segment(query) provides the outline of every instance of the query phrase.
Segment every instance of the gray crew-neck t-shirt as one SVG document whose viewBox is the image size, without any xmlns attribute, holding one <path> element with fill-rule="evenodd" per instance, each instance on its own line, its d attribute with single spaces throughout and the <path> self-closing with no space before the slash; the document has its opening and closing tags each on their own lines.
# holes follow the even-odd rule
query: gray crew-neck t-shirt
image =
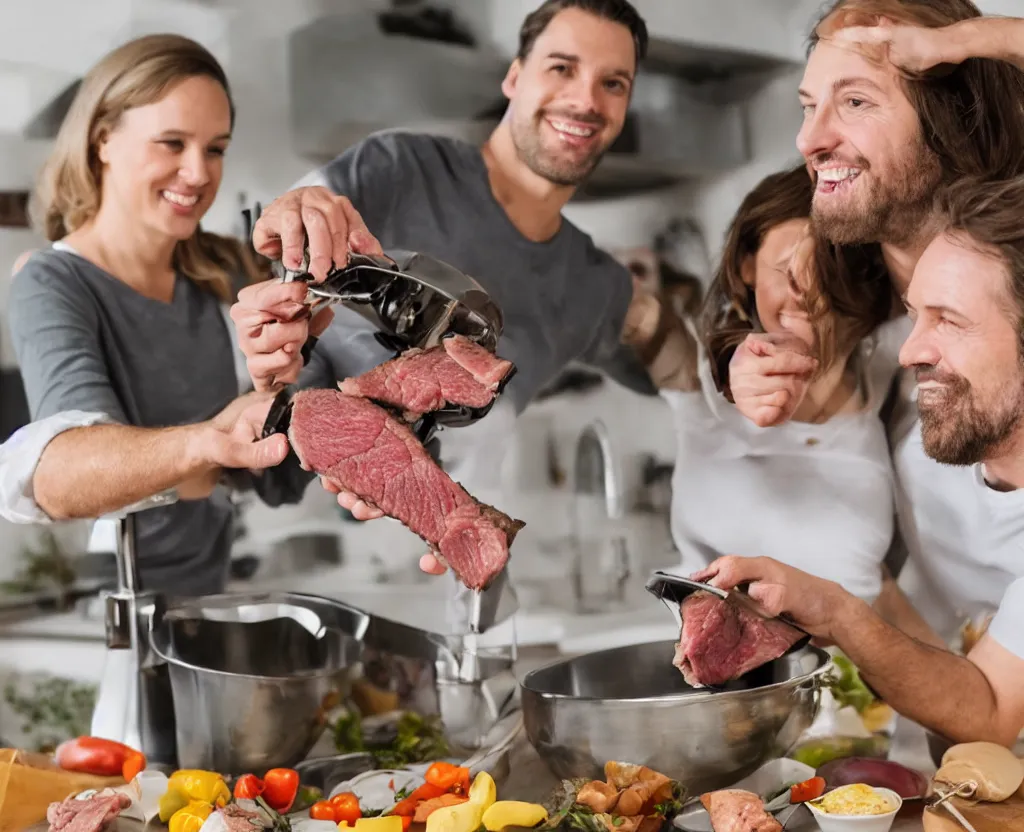
<svg viewBox="0 0 1024 832">
<path fill-rule="evenodd" d="M 49 249 L 35 253 L 13 280 L 9 303 L 10 328 L 33 420 L 70 410 L 106 413 L 114 422 L 141 427 L 165 427 L 195 423 L 211 418 L 239 394 L 232 341 L 217 298 L 180 274 L 176 280 L 173 301 L 165 303 L 146 297 L 86 259 L 69 251 Z M 191 595 L 221 591 L 226 581 L 232 537 L 233 510 L 225 489 L 219 486 L 208 499 L 176 503 L 139 512 L 136 521 L 140 581 L 144 587 L 175 595 Z"/>
<path fill-rule="evenodd" d="M 627 270 L 567 219 L 550 241 L 531 242 L 518 231 L 492 193 L 486 166 L 479 147 L 451 138 L 393 131 L 372 135 L 302 181 L 301 185 L 321 184 L 350 199 L 382 246 L 430 254 L 477 279 L 503 310 L 505 328 L 498 349 L 500 355 L 514 362 L 518 370 L 503 394 L 518 414 L 568 363 L 576 361 L 601 368 L 632 389 L 649 394 L 656 392 L 641 365 L 619 341 L 633 289 Z M 320 342 L 302 381 L 303 385 L 330 386 L 340 379 L 362 373 L 392 356 L 375 340 L 368 324 L 356 314 L 342 308 Z"/>
</svg>

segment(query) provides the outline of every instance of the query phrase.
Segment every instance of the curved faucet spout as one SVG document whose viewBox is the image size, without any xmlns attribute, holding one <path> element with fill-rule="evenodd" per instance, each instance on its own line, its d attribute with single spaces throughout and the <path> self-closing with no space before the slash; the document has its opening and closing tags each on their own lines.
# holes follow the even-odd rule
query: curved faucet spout
<svg viewBox="0 0 1024 832">
<path fill-rule="evenodd" d="M 621 479 L 608 430 L 602 421 L 596 420 L 584 428 L 577 441 L 574 471 L 574 488 L 576 495 L 603 495 L 606 520 L 621 521 L 625 518 L 625 502 Z M 579 516 L 579 505 L 577 502 L 574 533 L 574 563 L 571 577 L 576 604 L 579 609 L 586 610 L 592 606 L 584 587 L 587 582 L 587 575 L 597 570 L 602 583 L 607 580 L 613 586 L 601 592 L 595 608 L 600 608 L 606 600 L 622 601 L 631 571 L 626 539 L 621 529 L 616 529 L 607 541 L 602 542 L 611 548 L 610 569 L 601 570 L 601 557 L 596 560 L 584 551 L 582 523 Z"/>
</svg>

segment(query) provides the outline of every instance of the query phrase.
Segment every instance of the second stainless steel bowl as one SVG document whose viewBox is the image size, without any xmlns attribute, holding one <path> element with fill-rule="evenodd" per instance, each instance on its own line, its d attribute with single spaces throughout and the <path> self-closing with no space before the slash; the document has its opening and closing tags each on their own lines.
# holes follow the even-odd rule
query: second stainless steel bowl
<svg viewBox="0 0 1024 832">
<path fill-rule="evenodd" d="M 525 728 L 531 743 L 554 774 L 561 778 L 603 778 L 604 764 L 610 760 L 646 765 L 684 783 L 692 794 L 731 785 L 756 770 L 762 763 L 785 754 L 813 722 L 820 704 L 821 679 L 832 664 L 829 655 L 810 646 L 744 676 L 720 693 L 690 688 L 673 665 L 674 642 L 664 641 L 600 651 L 557 662 L 526 674 L 520 685 Z"/>
<path fill-rule="evenodd" d="M 272 767 L 292 767 L 306 756 L 324 728 L 328 711 L 345 697 L 358 668 L 368 616 L 336 601 L 295 593 L 274 592 L 257 594 L 209 596 L 175 605 L 153 630 L 151 640 L 156 653 L 167 665 L 173 695 L 178 767 L 214 770 L 228 774 L 261 773 Z"/>
</svg>

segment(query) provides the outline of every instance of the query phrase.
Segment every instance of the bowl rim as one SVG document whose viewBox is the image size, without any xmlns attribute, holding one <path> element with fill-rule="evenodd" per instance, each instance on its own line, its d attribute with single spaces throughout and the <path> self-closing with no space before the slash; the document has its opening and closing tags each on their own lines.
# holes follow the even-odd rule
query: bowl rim
<svg viewBox="0 0 1024 832">
<path fill-rule="evenodd" d="M 902 808 L 904 800 L 896 791 L 884 787 L 870 786 L 875 791 L 881 793 L 891 801 L 896 802 L 896 807 L 888 813 L 867 815 L 843 815 L 824 812 L 816 808 L 812 802 L 808 802 L 807 806 L 814 816 L 847 821 L 856 820 L 889 818 L 896 815 Z"/>
<path fill-rule="evenodd" d="M 345 633 L 339 633 L 344 640 L 358 645 L 357 656 L 353 661 L 337 668 L 314 669 L 297 671 L 287 675 L 266 675 L 251 673 L 240 673 L 197 665 L 180 657 L 165 638 L 165 631 L 154 628 L 149 631 L 149 644 L 153 652 L 169 669 L 174 667 L 200 673 L 240 680 L 245 679 L 282 684 L 307 682 L 335 678 L 352 673 L 362 660 L 363 642 Z"/>
<path fill-rule="evenodd" d="M 545 700 L 566 700 L 580 702 L 602 702 L 607 704 L 678 702 L 682 699 L 689 701 L 704 701 L 712 697 L 717 701 L 749 696 L 760 692 L 777 690 L 787 687 L 798 687 L 807 683 L 814 683 L 834 667 L 832 657 L 826 650 L 810 645 L 800 648 L 800 652 L 809 651 L 824 660 L 816 669 L 783 681 L 747 689 L 724 691 L 693 689 L 687 693 L 671 693 L 653 696 L 613 698 L 544 691 L 530 685 L 530 680 L 538 674 L 553 667 L 585 657 L 627 648 L 639 644 L 588 652 L 568 658 L 556 659 L 525 674 L 519 682 L 520 689 Z M 660 641 L 642 643 L 644 644 L 664 643 Z"/>
</svg>

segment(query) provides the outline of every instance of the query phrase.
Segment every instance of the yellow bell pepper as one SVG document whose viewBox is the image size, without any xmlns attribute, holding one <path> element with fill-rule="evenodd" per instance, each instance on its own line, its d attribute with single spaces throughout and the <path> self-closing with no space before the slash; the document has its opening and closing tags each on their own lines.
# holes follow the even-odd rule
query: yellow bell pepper
<svg viewBox="0 0 1024 832">
<path fill-rule="evenodd" d="M 484 813 L 482 819 L 483 825 L 488 832 L 497 832 L 509 826 L 532 827 L 546 820 L 548 816 L 546 809 L 541 805 L 515 801 L 496 801 Z"/>
<path fill-rule="evenodd" d="M 168 832 L 198 832 L 213 811 L 212 804 L 201 801 L 192 801 L 185 807 L 174 813 L 170 820 Z"/>
<path fill-rule="evenodd" d="M 468 797 L 470 802 L 479 805 L 484 812 L 496 801 L 496 785 L 491 775 L 486 772 L 480 772 L 475 777 L 469 790 Z"/>
<path fill-rule="evenodd" d="M 159 818 L 162 823 L 168 823 L 172 816 L 189 804 L 189 800 L 185 794 L 178 788 L 169 788 L 167 792 L 161 797 L 158 804 L 159 810 Z"/>
<path fill-rule="evenodd" d="M 179 791 L 190 801 L 196 801 L 208 803 L 219 807 L 227 804 L 231 798 L 231 793 L 222 775 L 218 773 L 199 770 L 180 770 L 173 773 L 168 782 L 169 791 L 175 789 Z"/>
</svg>

